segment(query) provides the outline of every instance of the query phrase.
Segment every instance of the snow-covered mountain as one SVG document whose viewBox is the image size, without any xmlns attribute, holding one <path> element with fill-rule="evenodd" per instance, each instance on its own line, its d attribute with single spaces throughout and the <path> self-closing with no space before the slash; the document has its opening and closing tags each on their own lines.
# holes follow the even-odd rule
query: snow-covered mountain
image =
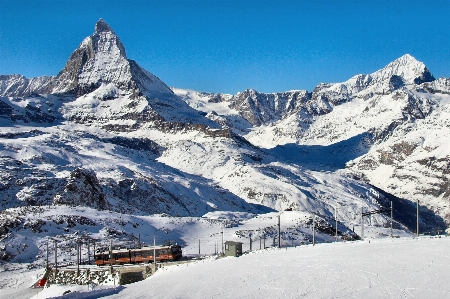
<svg viewBox="0 0 450 299">
<path fill-rule="evenodd" d="M 262 94 L 255 91 L 247 91 L 234 95 L 208 95 L 202 98 L 192 96 L 184 99 L 192 106 L 205 112 L 213 111 L 218 101 L 223 106 L 234 108 L 210 119 L 244 119 L 253 124 L 244 131 L 239 130 L 245 138 L 253 144 L 274 152 L 283 152 L 284 159 L 290 155 L 298 163 L 317 169 L 323 169 L 333 163 L 333 168 L 346 168 L 347 172 L 400 197 L 407 198 L 413 201 L 419 200 L 438 213 L 449 221 L 450 209 L 448 202 L 450 192 L 449 185 L 450 152 L 447 145 L 449 140 L 448 122 L 449 96 L 450 86 L 449 79 L 441 78 L 436 80 L 424 64 L 410 55 L 406 54 L 380 70 L 368 75 L 357 75 L 342 83 L 318 85 L 312 93 L 304 91 L 294 91 L 285 93 L 292 99 L 297 99 L 284 106 L 283 114 L 277 116 L 263 111 L 278 111 L 272 107 L 279 107 L 281 94 Z M 266 118 L 263 122 L 253 120 L 260 119 L 263 114 Z M 225 123 L 233 129 L 233 122 L 229 121 Z M 300 99 L 294 96 L 298 94 L 305 95 Z M 245 100 L 235 105 L 244 96 Z M 183 92 L 175 90 L 179 95 Z"/>
<path fill-rule="evenodd" d="M 352 227 L 360 225 L 360 210 L 378 210 L 394 201 L 394 228 L 406 231 L 414 229 L 414 199 L 421 199 L 421 228 L 429 231 L 447 226 L 450 219 L 448 201 L 448 122 L 450 96 L 449 79 L 435 79 L 422 63 L 407 54 L 371 75 L 358 75 L 343 83 L 319 85 L 312 93 L 302 90 L 270 94 L 249 90 L 233 95 L 207 93 L 171 88 L 127 57 L 122 42 L 104 20 L 98 20 L 93 35 L 84 39 L 57 76 L 28 79 L 19 75 L 0 76 L 0 206 L 2 210 L 0 245 L 6 253 L 5 259 L 20 261 L 22 253 L 13 245 L 33 233 L 61 236 L 84 229 L 84 223 L 71 222 L 70 230 L 35 231 L 30 223 L 40 222 L 38 206 L 44 206 L 48 224 L 56 221 L 62 211 L 67 214 L 81 210 L 94 227 L 90 233 L 103 238 L 120 236 L 113 234 L 109 224 L 95 225 L 98 214 L 110 213 L 114 220 L 160 214 L 176 217 L 192 217 L 198 220 L 215 218 L 218 214 L 225 220 L 241 214 L 246 222 L 237 222 L 232 228 L 235 237 L 257 236 L 262 230 L 261 214 L 291 209 L 306 219 L 302 225 L 310 225 L 314 214 L 322 221 L 322 239 L 327 240 L 337 217 L 339 234 L 346 239 L 358 239 Z M 390 226 L 387 215 L 379 214 L 362 221 L 382 229 Z M 282 238 L 300 243 L 312 236 L 307 226 L 300 234 L 285 234 Z M 175 239 L 185 245 L 197 238 L 191 232 L 188 239 L 177 233 Z M 224 224 L 212 222 L 217 230 Z M 177 218 L 180 226 L 189 225 Z M 119 235 L 131 239 L 130 234 Z M 272 237 L 277 233 L 271 228 Z"/>
<path fill-rule="evenodd" d="M 145 124 L 163 128 L 174 128 L 168 123 L 195 124 L 205 127 L 219 128 L 217 124 L 203 117 L 173 94 L 172 90 L 157 77 L 143 69 L 134 61 L 127 58 L 124 47 L 119 38 L 104 20 L 100 19 L 96 24 L 94 34 L 84 39 L 80 45 L 72 54 L 66 64 L 65 68 L 55 77 L 43 77 L 28 79 L 18 75 L 1 76 L 0 96 L 25 98 L 25 100 L 13 102 L 3 101 L 2 107 L 13 124 L 18 117 L 25 122 L 33 120 L 26 117 L 30 114 L 37 114 L 29 110 L 36 110 L 45 118 L 55 118 L 61 120 L 68 120 L 89 125 L 94 123 L 111 131 L 133 130 Z M 51 94 L 55 96 L 34 105 L 36 94 Z"/>
</svg>

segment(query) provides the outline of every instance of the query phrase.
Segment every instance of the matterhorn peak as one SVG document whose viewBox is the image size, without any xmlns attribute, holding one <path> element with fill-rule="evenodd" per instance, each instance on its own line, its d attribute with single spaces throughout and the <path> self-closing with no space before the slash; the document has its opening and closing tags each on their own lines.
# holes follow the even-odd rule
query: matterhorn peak
<svg viewBox="0 0 450 299">
<path fill-rule="evenodd" d="M 78 49 L 75 50 L 67 62 L 65 67 L 58 76 L 58 81 L 57 88 L 53 91 L 60 92 L 74 92 L 79 95 L 91 92 L 97 88 L 103 83 L 107 84 L 112 83 L 119 87 L 129 87 L 132 76 L 130 72 L 130 65 L 126 55 L 125 49 L 119 38 L 107 23 L 103 19 L 99 19 L 96 24 L 94 33 L 83 40 Z"/>
<path fill-rule="evenodd" d="M 97 22 L 95 26 L 95 33 L 106 32 L 110 32 L 114 33 L 114 32 L 108 24 L 101 18 L 97 21 Z"/>
</svg>

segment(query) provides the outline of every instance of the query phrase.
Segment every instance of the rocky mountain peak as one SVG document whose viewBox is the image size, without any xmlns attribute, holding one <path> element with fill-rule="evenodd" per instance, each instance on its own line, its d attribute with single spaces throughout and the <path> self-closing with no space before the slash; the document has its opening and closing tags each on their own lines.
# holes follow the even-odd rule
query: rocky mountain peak
<svg viewBox="0 0 450 299">
<path fill-rule="evenodd" d="M 119 55 L 126 59 L 125 49 L 122 43 L 119 38 L 109 25 L 102 19 L 99 19 L 95 26 L 95 30 L 93 35 L 92 35 L 94 51 L 101 52 L 106 52 L 115 55 Z"/>
<path fill-rule="evenodd" d="M 95 34 L 98 34 L 102 32 L 110 32 L 114 33 L 114 32 L 110 26 L 101 18 L 97 21 L 97 22 L 95 26 Z"/>
<path fill-rule="evenodd" d="M 131 79 L 130 66 L 126 54 L 125 49 L 119 38 L 107 23 L 102 18 L 96 23 L 94 34 L 84 39 L 80 45 L 71 55 L 64 68 L 58 75 L 58 82 L 54 92 L 71 92 L 80 95 L 88 93 L 96 89 L 103 83 L 112 83 L 119 87 L 128 87 Z"/>
<path fill-rule="evenodd" d="M 398 76 L 404 79 L 405 84 L 420 84 L 424 82 L 430 82 L 436 80 L 424 64 L 409 54 L 406 54 L 393 61 L 387 65 L 382 69 L 370 75 L 376 82 L 385 81 L 389 81 L 392 76 Z"/>
</svg>

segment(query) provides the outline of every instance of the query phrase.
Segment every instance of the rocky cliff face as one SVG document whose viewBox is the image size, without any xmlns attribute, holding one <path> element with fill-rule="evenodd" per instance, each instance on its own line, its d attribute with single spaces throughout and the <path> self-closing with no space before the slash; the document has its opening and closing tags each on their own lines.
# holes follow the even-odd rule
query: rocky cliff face
<svg viewBox="0 0 450 299">
<path fill-rule="evenodd" d="M 51 77 L 46 76 L 33 78 L 29 79 L 23 76 L 19 75 L 0 75 L 0 96 L 9 96 L 14 97 L 21 96 L 25 96 L 33 94 L 44 94 L 51 93 L 53 90 L 56 78 L 51 76 Z"/>
<path fill-rule="evenodd" d="M 237 94 L 230 99 L 230 108 L 238 110 L 241 116 L 248 121 L 254 126 L 258 126 L 270 123 L 281 119 L 293 113 L 306 104 L 310 99 L 310 94 L 305 91 L 296 91 L 281 93 L 264 94 L 251 89 Z"/>
<path fill-rule="evenodd" d="M 61 193 L 56 195 L 53 201 L 54 205 L 62 204 L 72 206 L 79 206 L 90 207 L 101 210 L 107 209 L 109 206 L 104 193 L 95 173 L 91 170 L 77 168 L 71 172 L 68 182 L 64 189 Z"/>
</svg>

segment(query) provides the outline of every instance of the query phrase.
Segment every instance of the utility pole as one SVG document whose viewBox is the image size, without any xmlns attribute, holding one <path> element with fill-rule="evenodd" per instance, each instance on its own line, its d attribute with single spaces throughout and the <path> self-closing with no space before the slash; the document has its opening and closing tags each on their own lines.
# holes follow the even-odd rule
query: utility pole
<svg viewBox="0 0 450 299">
<path fill-rule="evenodd" d="M 249 234 L 250 247 L 250 251 L 252 251 L 252 241 L 251 234 Z"/>
<path fill-rule="evenodd" d="M 416 224 L 416 236 L 419 237 L 419 200 L 417 200 L 417 211 L 416 215 L 417 213 Z"/>
<path fill-rule="evenodd" d="M 279 214 L 278 217 L 278 248 L 281 248 L 281 232 L 280 219 L 280 215 L 282 214 Z"/>
<path fill-rule="evenodd" d="M 315 214 L 313 217 L 313 246 L 315 246 Z"/>
<path fill-rule="evenodd" d="M 79 265 L 80 259 L 79 261 L 80 251 L 79 240 L 76 241 L 77 255 L 77 271 L 79 274 Z"/>
<path fill-rule="evenodd" d="M 90 257 L 90 239 L 89 238 L 87 239 L 88 245 L 88 264 L 90 265 L 91 264 Z"/>
<path fill-rule="evenodd" d="M 260 251 L 261 249 L 262 241 L 262 237 L 260 235 Z"/>
<path fill-rule="evenodd" d="M 81 257 L 82 242 L 81 240 L 80 240 L 78 241 L 79 251 L 79 256 L 78 254 L 79 259 L 79 263 L 80 265 L 82 260 Z"/>
<path fill-rule="evenodd" d="M 393 238 L 393 203 L 391 200 L 391 208 L 390 206 L 391 211 L 389 212 L 391 212 L 390 219 L 390 237 Z"/>
<path fill-rule="evenodd" d="M 224 227 L 222 227 L 222 254 L 224 254 Z"/>
<path fill-rule="evenodd" d="M 112 260 L 113 256 L 112 249 L 112 239 L 110 239 L 109 253 L 110 257 L 110 270 L 111 274 L 113 273 L 113 269 Z"/>
<path fill-rule="evenodd" d="M 199 250 L 198 254 L 200 255 L 200 238 L 198 241 L 198 246 Z"/>
<path fill-rule="evenodd" d="M 266 247 L 265 242 L 266 238 L 265 233 L 263 235 L 263 242 L 264 250 Z"/>
<path fill-rule="evenodd" d="M 336 227 L 335 238 L 335 242 L 337 242 L 338 227 L 337 218 L 337 208 L 335 205 L 335 223 Z"/>
<path fill-rule="evenodd" d="M 363 214 L 363 207 L 361 207 L 361 240 L 364 240 L 364 229 Z"/>
<path fill-rule="evenodd" d="M 55 252 L 55 258 L 54 256 L 55 260 L 55 274 L 56 276 L 57 264 L 57 241 L 55 238 L 54 242 Z"/>
<path fill-rule="evenodd" d="M 48 240 L 47 238 L 46 247 L 46 252 L 47 250 L 46 257 L 46 268 L 48 271 L 49 265 L 49 247 Z"/>
<path fill-rule="evenodd" d="M 156 237 L 154 234 L 154 250 L 153 255 L 154 259 L 155 271 L 156 269 Z"/>
</svg>

